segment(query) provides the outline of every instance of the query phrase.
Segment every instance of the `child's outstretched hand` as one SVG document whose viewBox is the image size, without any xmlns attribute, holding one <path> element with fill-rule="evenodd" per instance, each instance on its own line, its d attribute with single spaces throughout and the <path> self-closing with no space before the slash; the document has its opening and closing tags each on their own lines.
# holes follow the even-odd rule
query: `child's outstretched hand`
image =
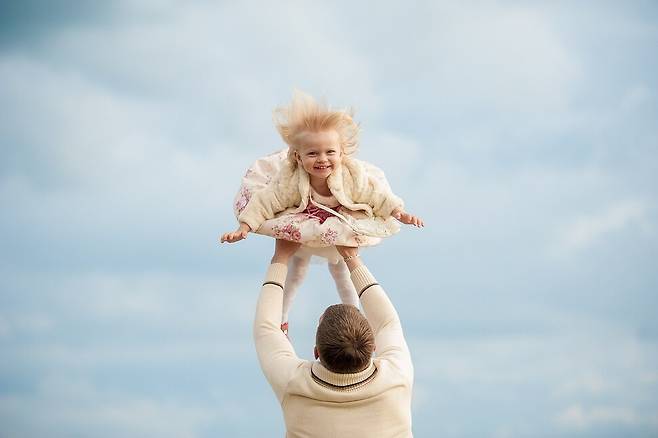
<svg viewBox="0 0 658 438">
<path fill-rule="evenodd" d="M 227 242 L 232 243 L 242 240 L 246 238 L 248 233 L 252 230 L 248 225 L 244 223 L 240 223 L 239 227 L 236 231 L 223 234 L 221 237 L 220 242 L 223 243 Z"/>
<path fill-rule="evenodd" d="M 392 212 L 392 216 L 404 224 L 413 225 L 417 227 L 424 227 L 424 221 L 420 218 L 416 216 L 410 214 L 402 210 L 396 210 Z"/>
</svg>

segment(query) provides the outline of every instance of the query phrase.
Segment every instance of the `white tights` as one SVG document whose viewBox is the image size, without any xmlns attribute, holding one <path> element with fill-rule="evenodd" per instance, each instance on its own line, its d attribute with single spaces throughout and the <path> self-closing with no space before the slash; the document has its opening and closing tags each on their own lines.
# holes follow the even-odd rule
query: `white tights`
<svg viewBox="0 0 658 438">
<path fill-rule="evenodd" d="M 311 255 L 294 255 L 290 260 L 288 266 L 288 273 L 283 293 L 282 323 L 288 322 L 288 314 L 293 300 L 301 284 L 307 273 Z M 335 282 L 340 299 L 343 304 L 351 304 L 358 307 L 359 301 L 356 291 L 350 277 L 349 271 L 345 262 L 342 260 L 335 264 L 328 262 L 329 271 Z"/>
</svg>

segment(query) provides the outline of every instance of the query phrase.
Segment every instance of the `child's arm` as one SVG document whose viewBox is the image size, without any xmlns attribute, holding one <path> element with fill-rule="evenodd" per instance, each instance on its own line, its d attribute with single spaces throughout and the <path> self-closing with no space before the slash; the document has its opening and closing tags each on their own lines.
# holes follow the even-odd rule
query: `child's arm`
<svg viewBox="0 0 658 438">
<path fill-rule="evenodd" d="M 238 217 L 239 222 L 244 223 L 250 227 L 253 231 L 257 231 L 261 224 L 267 220 L 272 218 L 278 213 L 288 208 L 300 204 L 301 200 L 301 196 L 299 190 L 299 173 L 298 169 L 284 166 L 281 170 L 276 179 L 263 189 L 254 193 L 245 207 Z"/>
<path fill-rule="evenodd" d="M 368 175 L 367 179 L 367 183 L 364 190 L 360 193 L 360 197 L 367 203 L 373 207 L 373 211 L 377 216 L 384 217 L 392 216 L 403 223 L 413 225 L 420 227 L 424 227 L 424 221 L 420 218 L 404 211 L 404 204 L 402 200 L 392 192 L 389 186 L 372 175 Z"/>
<path fill-rule="evenodd" d="M 298 189 L 298 176 L 285 170 L 285 173 L 280 174 L 278 179 L 262 190 L 253 193 L 247 204 L 238 217 L 239 225 L 238 229 L 233 232 L 225 233 L 220 239 L 222 243 L 225 242 L 233 243 L 246 238 L 249 232 L 258 230 L 262 223 L 269 219 L 273 218 L 276 214 L 290 207 L 297 205 L 301 202 L 301 196 Z"/>
</svg>

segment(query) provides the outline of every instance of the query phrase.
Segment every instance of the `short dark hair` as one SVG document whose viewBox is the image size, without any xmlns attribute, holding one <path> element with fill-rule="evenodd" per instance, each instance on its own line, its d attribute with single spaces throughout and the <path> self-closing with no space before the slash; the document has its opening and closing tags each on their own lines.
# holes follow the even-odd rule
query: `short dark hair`
<svg viewBox="0 0 658 438">
<path fill-rule="evenodd" d="M 338 373 L 354 373 L 364 370 L 370 362 L 375 346 L 373 333 L 368 321 L 356 306 L 346 304 L 338 304 L 328 307 L 324 313 L 317 330 L 316 337 L 316 345 L 321 362 L 328 370 Z"/>
</svg>

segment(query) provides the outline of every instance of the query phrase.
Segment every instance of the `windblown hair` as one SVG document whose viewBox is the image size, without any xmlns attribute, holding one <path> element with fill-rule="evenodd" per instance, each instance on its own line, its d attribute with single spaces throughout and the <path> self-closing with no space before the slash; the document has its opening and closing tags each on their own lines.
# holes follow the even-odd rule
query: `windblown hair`
<svg viewBox="0 0 658 438">
<path fill-rule="evenodd" d="M 367 320 L 355 306 L 347 304 L 337 304 L 328 307 L 323 315 L 316 334 L 316 345 L 322 364 L 329 370 L 336 373 L 354 373 L 364 370 L 369 365 L 375 346 L 373 332 Z"/>
<path fill-rule="evenodd" d="M 289 145 L 289 152 L 288 157 L 291 163 L 295 165 L 294 152 L 300 148 L 303 135 L 309 132 L 315 133 L 334 129 L 338 134 L 343 154 L 348 156 L 353 154 L 358 148 L 358 139 L 360 127 L 353 119 L 353 111 L 349 109 L 340 110 L 332 109 L 324 102 L 317 102 L 313 97 L 298 90 L 294 90 L 291 103 L 287 106 L 276 108 L 273 113 L 274 123 L 284 142 Z"/>
</svg>

